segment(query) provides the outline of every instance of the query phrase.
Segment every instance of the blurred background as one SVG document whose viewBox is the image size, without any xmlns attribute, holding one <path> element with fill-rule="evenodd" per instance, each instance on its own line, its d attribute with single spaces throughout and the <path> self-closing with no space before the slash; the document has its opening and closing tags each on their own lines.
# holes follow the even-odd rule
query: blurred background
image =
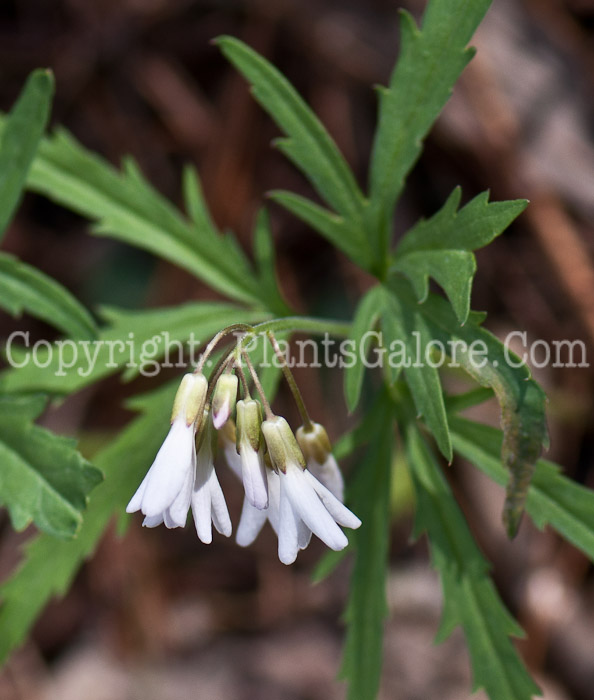
<svg viewBox="0 0 594 700">
<path fill-rule="evenodd" d="M 51 66 L 58 82 L 51 123 L 64 125 L 86 146 L 117 165 L 124 154 L 133 154 L 153 185 L 179 205 L 181 167 L 196 163 L 216 223 L 234 230 L 245 247 L 250 249 L 252 222 L 267 190 L 281 187 L 311 194 L 305 180 L 269 144 L 278 132 L 210 40 L 221 34 L 234 34 L 265 55 L 285 73 L 325 123 L 363 184 L 376 116 L 375 83 L 386 84 L 398 50 L 398 6 L 405 6 L 418 18 L 425 3 L 378 0 L 94 0 L 4 0 L 0 5 L 0 109 L 9 109 L 31 69 Z M 309 577 L 324 548 L 315 541 L 290 569 L 277 562 L 275 538 L 267 530 L 248 551 L 219 536 L 209 548 L 200 544 L 193 531 L 142 530 L 136 517 L 124 539 L 108 534 L 66 598 L 49 605 L 29 640 L 0 673 L 0 700 L 180 700 L 330 700 L 344 697 L 344 685 L 337 681 L 349 569 L 346 562 L 324 583 L 311 586 Z M 489 311 L 487 326 L 503 339 L 514 329 L 526 331 L 527 342 L 581 339 L 589 350 L 594 336 L 594 7 L 592 0 L 497 0 L 472 43 L 479 49 L 430 136 L 398 208 L 395 235 L 439 208 L 455 185 L 463 186 L 463 201 L 490 187 L 493 199 L 528 198 L 532 204 L 512 227 L 479 256 L 472 308 Z M 504 495 L 474 469 L 459 462 L 447 473 L 484 553 L 492 562 L 502 597 L 529 635 L 518 646 L 549 700 L 594 699 L 594 577 L 588 559 L 550 532 L 540 533 L 525 519 L 518 539 L 508 544 L 499 521 Z M 29 193 L 5 240 L 5 249 L 60 280 L 91 308 L 107 303 L 133 308 L 168 305 L 216 296 L 188 274 L 141 251 L 87 235 L 87 221 Z M 463 700 L 470 697 L 471 677 L 462 635 L 433 646 L 441 605 L 438 579 L 429 566 L 425 542 L 410 543 L 412 504 L 404 468 L 397 462 L 382 700 Z M 274 206 L 271 211 L 283 288 L 292 306 L 300 311 L 347 319 L 370 280 L 315 234 Z M 592 367 L 534 367 L 549 396 L 550 457 L 577 481 L 594 487 L 593 376 Z M 123 386 L 116 377 L 75 396 L 47 416 L 45 423 L 60 432 L 78 435 L 86 452 L 106 443 L 131 415 L 119 407 L 125 395 L 154 387 L 157 380 L 139 380 Z M 347 425 L 339 371 L 322 375 L 303 369 L 298 378 L 315 415 L 336 439 Z M 5 512 L 0 512 L 0 580 L 18 563 L 20 545 L 30 533 L 14 534 Z M 1 314 L 1 332 L 26 328 L 34 337 L 52 337 L 49 328 L 27 318 L 16 321 Z M 219 470 L 235 524 L 242 504 L 233 478 Z M 474 415 L 496 425 L 497 409 L 487 404 Z"/>
</svg>

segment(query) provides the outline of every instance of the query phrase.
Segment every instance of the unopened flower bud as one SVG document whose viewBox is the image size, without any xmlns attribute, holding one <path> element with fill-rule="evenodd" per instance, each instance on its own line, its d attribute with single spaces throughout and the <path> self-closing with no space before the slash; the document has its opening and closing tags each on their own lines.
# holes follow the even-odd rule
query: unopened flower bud
<svg viewBox="0 0 594 700">
<path fill-rule="evenodd" d="M 324 427 L 317 423 L 312 423 L 309 428 L 302 426 L 297 429 L 296 434 L 296 438 L 306 460 L 306 461 L 313 460 L 322 465 L 331 453 L 331 445 L 326 431 Z"/>
<path fill-rule="evenodd" d="M 331 451 L 331 443 L 323 426 L 317 423 L 311 423 L 309 427 L 301 426 L 296 432 L 296 438 L 307 462 L 307 469 L 338 499 L 342 502 L 344 495 L 344 483 L 340 469 Z"/>
<path fill-rule="evenodd" d="M 305 460 L 294 435 L 289 425 L 285 419 L 279 416 L 275 416 L 262 422 L 262 430 L 273 467 L 278 471 L 285 473 L 288 464 L 293 464 L 305 468 Z"/>
<path fill-rule="evenodd" d="M 237 444 L 239 453 L 241 444 L 249 444 L 253 450 L 257 451 L 260 447 L 262 418 L 260 405 L 256 400 L 250 399 L 238 400 L 236 407 L 237 415 L 236 427 L 237 433 Z"/>
<path fill-rule="evenodd" d="M 212 401 L 212 418 L 215 429 L 219 429 L 227 422 L 235 407 L 238 384 L 238 380 L 237 375 L 226 373 L 221 375 L 217 381 Z"/>
<path fill-rule="evenodd" d="M 198 417 L 202 418 L 202 414 L 204 409 L 208 387 L 208 382 L 203 374 L 196 374 L 188 373 L 183 377 L 176 395 L 173 406 L 171 420 L 172 424 L 178 418 L 183 418 L 188 426 L 196 422 Z"/>
</svg>

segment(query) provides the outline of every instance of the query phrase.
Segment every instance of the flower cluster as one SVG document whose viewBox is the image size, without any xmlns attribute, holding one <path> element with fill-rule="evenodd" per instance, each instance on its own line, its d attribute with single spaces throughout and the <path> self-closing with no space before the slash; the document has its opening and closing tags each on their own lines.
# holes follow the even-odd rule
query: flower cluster
<svg viewBox="0 0 594 700">
<path fill-rule="evenodd" d="M 174 402 L 170 430 L 151 467 L 126 508 L 129 513 L 140 510 L 145 516 L 143 526 L 154 527 L 163 523 L 169 528 L 185 526 L 190 507 L 198 536 L 203 543 L 212 542 L 212 524 L 222 535 L 231 536 L 232 526 L 225 499 L 214 468 L 215 452 L 220 445 L 228 464 L 243 483 L 245 497 L 236 536 L 237 543 L 242 546 L 251 545 L 267 519 L 278 536 L 279 559 L 286 564 L 294 562 L 300 549 L 307 547 L 313 532 L 331 549 L 342 550 L 347 544 L 347 539 L 340 527 L 358 528 L 362 522 L 343 504 L 343 480 L 325 429 L 305 416 L 304 424 L 294 434 L 286 420 L 273 414 L 263 394 L 261 403 L 250 396 L 248 384 L 240 368 L 228 361 L 211 386 L 200 370 L 184 376 Z M 243 386 L 243 399 L 237 400 L 239 384 L 234 368 L 240 373 Z M 262 404 L 266 415 L 262 417 Z"/>
</svg>

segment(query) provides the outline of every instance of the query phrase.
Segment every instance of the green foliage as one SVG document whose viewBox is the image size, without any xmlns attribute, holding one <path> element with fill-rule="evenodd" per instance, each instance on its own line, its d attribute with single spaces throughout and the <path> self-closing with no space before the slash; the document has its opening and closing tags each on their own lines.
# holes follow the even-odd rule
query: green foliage
<svg viewBox="0 0 594 700">
<path fill-rule="evenodd" d="M 46 402 L 43 396 L 0 397 L 0 459 L 2 466 L 0 477 L 0 505 L 7 506 L 14 528 L 20 531 L 32 522 L 47 533 L 60 537 L 71 537 L 80 529 L 88 492 L 102 480 L 101 473 L 87 462 L 75 449 L 76 443 L 72 440 L 55 435 L 33 423 L 43 410 Z"/>
<path fill-rule="evenodd" d="M 476 269 L 476 261 L 472 252 L 488 244 L 508 226 L 523 210 L 528 203 L 524 200 L 488 203 L 488 192 L 482 193 L 458 211 L 461 194 L 460 188 L 456 188 L 441 209 L 429 219 L 420 221 L 406 233 L 396 248 L 391 270 L 400 272 L 409 278 L 419 302 L 426 300 L 429 291 L 428 278 L 433 277 L 445 291 L 461 324 L 465 323 L 469 313 L 472 282 Z"/>
<path fill-rule="evenodd" d="M 364 342 L 365 335 L 374 328 L 381 315 L 383 296 L 381 287 L 375 285 L 361 299 L 356 309 L 349 338 L 357 351 L 366 357 L 370 347 L 373 336 L 367 336 L 368 342 Z M 354 411 L 359 401 L 364 377 L 365 365 L 358 356 L 357 361 L 345 370 L 344 377 L 344 387 L 346 402 L 350 411 Z"/>
<path fill-rule="evenodd" d="M 359 406 L 367 357 L 375 339 L 374 356 L 383 360 L 383 384 L 372 407 L 364 405 L 362 422 L 335 446 L 339 458 L 367 445 L 347 492 L 347 502 L 364 522 L 344 551 L 329 554 L 315 571 L 317 580 L 331 573 L 347 552 L 354 553 L 342 671 L 352 700 L 374 700 L 380 684 L 390 521 L 395 416 L 416 495 L 415 533 L 426 533 L 445 594 L 440 640 L 461 625 L 468 643 L 476 688 L 484 687 L 491 700 L 529 700 L 538 690 L 520 661 L 510 638 L 522 633 L 499 599 L 488 568 L 429 446 L 430 436 L 447 461 L 461 454 L 508 490 L 503 521 L 510 537 L 516 533 L 524 508 L 540 528 L 548 524 L 594 559 L 594 493 L 561 475 L 556 466 L 539 459 L 546 435 L 543 393 L 524 365 L 482 326 L 484 315 L 471 311 L 470 300 L 476 265 L 474 251 L 490 243 L 526 206 L 523 200 L 492 203 L 484 192 L 461 208 L 458 187 L 438 212 L 413 226 L 391 251 L 392 217 L 406 177 L 420 154 L 422 142 L 473 52 L 466 45 L 488 7 L 489 0 L 430 0 L 420 30 L 408 14 L 402 13 L 400 56 L 388 86 L 379 90 L 379 118 L 369 168 L 369 190 L 366 196 L 328 132 L 285 77 L 269 62 L 237 39 L 220 37 L 219 48 L 250 83 L 254 96 L 285 135 L 275 143 L 310 182 L 321 204 L 291 192 L 273 191 L 269 197 L 317 231 L 376 280 L 358 302 L 351 325 L 298 316 L 292 319 L 276 277 L 273 235 L 267 210 L 261 209 L 254 225 L 252 262 L 231 234 L 219 231 L 208 209 L 196 170 L 186 167 L 182 183 L 186 214 L 181 213 L 149 184 L 133 160 L 124 158 L 122 171 L 82 147 L 65 130 L 41 140 L 51 97 L 51 76 L 34 72 L 12 114 L 0 120 L 0 224 L 9 222 L 26 179 L 29 188 L 94 221 L 92 232 L 141 248 L 190 272 L 235 303 L 201 302 L 144 311 L 100 308 L 100 327 L 68 292 L 42 273 L 9 256 L 0 254 L 0 304 L 12 314 L 30 313 L 50 323 L 68 336 L 37 352 L 37 368 L 28 349 L 9 346 L 5 354 L 18 365 L 0 374 L 0 427 L 0 502 L 8 507 L 14 526 L 20 529 L 32 521 L 46 531 L 27 544 L 21 568 L 0 587 L 0 661 L 21 642 L 48 599 L 65 593 L 84 559 L 90 556 L 113 515 L 121 514 L 165 436 L 175 386 L 169 385 L 128 404 L 142 412 L 95 460 L 107 480 L 92 492 L 84 521 L 81 512 L 100 475 L 74 449 L 73 443 L 33 424 L 47 400 L 34 392 L 66 396 L 119 371 L 125 381 L 156 372 L 163 357 L 175 365 L 224 327 L 237 323 L 273 322 L 279 341 L 295 331 L 318 333 L 330 329 L 348 337 L 357 359 L 345 372 L 344 391 L 349 411 Z M 459 418 L 455 413 L 494 395 L 500 404 L 502 432 Z M 464 395 L 450 396 L 443 389 L 441 368 L 446 358 L 479 385 Z M 259 374 L 268 398 L 273 398 L 281 372 L 273 363 Z M 255 365 L 264 357 L 265 342 L 261 338 L 250 351 Z M 446 296 L 429 292 L 430 278 L 440 286 Z"/>
<path fill-rule="evenodd" d="M 46 70 L 35 70 L 29 77 L 13 109 L 7 118 L 0 140 L 0 236 L 3 234 L 19 202 L 29 169 L 37 150 L 38 144 L 43 133 L 49 116 L 54 85 L 52 73 Z"/>
<path fill-rule="evenodd" d="M 569 541 L 584 552 L 590 559 L 594 561 L 594 491 L 578 484 L 561 474 L 558 466 L 548 461 L 542 459 L 537 462 L 535 472 L 526 498 L 526 510 L 537 526 L 542 529 L 548 524 Z M 496 483 L 504 484 L 506 480 L 506 472 L 499 457 L 503 438 L 501 431 L 481 424 L 458 417 L 452 417 L 450 421 L 455 452 L 464 457 L 480 469 Z"/>
<path fill-rule="evenodd" d="M 376 697 L 379 685 L 382 662 L 382 642 L 384 621 L 387 615 L 387 605 L 385 592 L 388 558 L 390 516 L 389 512 L 393 438 L 392 432 L 393 416 L 388 398 L 384 396 L 375 404 L 377 419 L 367 436 L 370 441 L 367 451 L 360 463 L 357 478 L 357 488 L 352 492 L 351 505 L 362 519 L 363 525 L 352 534 L 350 539 L 356 553 L 345 617 L 348 626 L 343 655 L 343 661 L 340 676 L 348 681 L 348 700 L 372 700 Z"/>
<path fill-rule="evenodd" d="M 468 644 L 474 676 L 474 689 L 484 688 L 491 699 L 530 700 L 539 691 L 521 662 L 509 636 L 523 636 L 522 631 L 504 607 L 488 574 L 489 564 L 483 557 L 474 541 L 463 516 L 429 449 L 413 424 L 409 423 L 406 429 L 407 456 L 417 499 L 415 535 L 426 532 L 430 542 L 433 565 L 440 574 L 444 595 L 444 611 L 438 638 L 443 641 L 459 624 L 463 628 Z"/>
<path fill-rule="evenodd" d="M 401 36 L 400 55 L 387 88 L 379 88 L 379 120 L 375 135 L 369 175 L 369 191 L 370 203 L 367 219 L 367 228 L 371 237 L 370 244 L 375 252 L 376 266 L 380 271 L 385 269 L 386 255 L 390 240 L 393 211 L 407 175 L 419 156 L 423 139 L 451 94 L 452 87 L 474 52 L 466 46 L 489 7 L 491 0 L 432 0 L 427 7 L 420 31 L 409 13 L 401 12 Z"/>
<path fill-rule="evenodd" d="M 272 117 L 288 138 L 276 139 L 275 144 L 307 177 L 325 202 L 337 212 L 337 216 L 291 193 L 277 192 L 272 195 L 274 199 L 305 220 L 311 217 L 318 222 L 320 232 L 327 237 L 347 254 L 358 258 L 358 262 L 365 266 L 368 250 L 361 227 L 366 203 L 351 171 L 334 142 L 318 119 L 283 75 L 267 61 L 239 40 L 231 37 L 222 37 L 216 40 L 224 54 L 251 84 L 254 97 Z"/>
<path fill-rule="evenodd" d="M 226 296 L 246 303 L 265 306 L 265 301 L 258 287 L 250 264 L 230 236 L 223 236 L 209 226 L 198 230 L 194 223 L 190 223 L 146 181 L 132 160 L 125 160 L 123 171 L 118 171 L 101 158 L 85 149 L 65 130 L 59 128 L 54 136 L 41 142 L 38 155 L 31 168 L 27 182 L 29 188 L 95 221 L 92 231 L 95 235 L 109 236 L 128 244 L 144 249 L 189 271 Z M 195 194 L 192 207 L 196 204 L 199 195 Z"/>
<path fill-rule="evenodd" d="M 175 382 L 148 395 L 134 399 L 128 406 L 142 413 L 115 440 L 96 455 L 94 461 L 105 473 L 105 482 L 93 491 L 84 522 L 75 540 L 65 542 L 43 534 L 26 543 L 23 561 L 14 576 L 0 586 L 0 664 L 4 661 L 12 650 L 21 644 L 30 628 L 45 605 L 54 595 L 64 595 L 85 559 L 91 555 L 113 516 L 121 513 L 147 469 L 167 431 L 172 399 L 179 383 Z"/>
<path fill-rule="evenodd" d="M 254 233 L 254 254 L 260 286 L 267 300 L 267 308 L 279 315 L 286 315 L 291 311 L 284 300 L 278 284 L 275 268 L 275 253 L 268 211 L 264 208 L 258 213 Z"/>
<path fill-rule="evenodd" d="M 54 280 L 33 267 L 22 262 L 10 255 L 0 252 L 0 305 L 14 316 L 18 316 L 24 311 L 43 320 L 62 331 L 71 338 L 86 339 L 95 337 L 97 332 L 96 326 L 90 314 L 68 291 Z"/>
</svg>

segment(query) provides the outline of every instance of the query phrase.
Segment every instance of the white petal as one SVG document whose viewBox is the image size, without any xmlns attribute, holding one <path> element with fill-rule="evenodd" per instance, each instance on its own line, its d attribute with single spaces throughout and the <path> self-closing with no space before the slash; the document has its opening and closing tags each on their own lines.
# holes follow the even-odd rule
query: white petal
<svg viewBox="0 0 594 700">
<path fill-rule="evenodd" d="M 232 534 L 232 526 L 226 502 L 215 471 L 213 467 L 209 481 L 209 486 L 211 501 L 211 512 L 212 520 L 218 532 L 228 537 Z"/>
<path fill-rule="evenodd" d="M 186 523 L 188 512 L 190 507 L 195 477 L 195 455 L 193 455 L 191 468 L 187 473 L 186 480 L 175 500 L 167 510 L 164 520 L 166 526 L 170 528 L 179 527 L 184 527 Z"/>
<path fill-rule="evenodd" d="M 145 517 L 142 523 L 143 527 L 153 528 L 158 526 L 163 523 L 163 514 L 158 515 L 150 517 Z"/>
<path fill-rule="evenodd" d="M 278 555 L 281 562 L 288 565 L 294 562 L 297 556 L 299 550 L 298 543 L 298 526 L 296 517 L 290 500 L 286 491 L 286 480 L 281 477 L 280 492 L 279 526 L 278 539 Z"/>
<path fill-rule="evenodd" d="M 160 514 L 171 505 L 184 485 L 188 471 L 192 469 L 192 456 L 194 452 L 194 430 L 193 425 L 187 426 L 183 420 L 175 420 L 145 479 L 146 483 L 142 496 L 141 509 L 144 514 L 151 517 Z"/>
<path fill-rule="evenodd" d="M 236 534 L 236 541 L 239 546 L 246 547 L 253 543 L 263 526 L 268 516 L 267 510 L 260 510 L 251 505 L 245 497 L 244 499 L 241 516 Z"/>
<path fill-rule="evenodd" d="M 225 424 L 228 419 L 230 415 L 230 400 L 226 397 L 224 401 L 217 412 L 213 411 L 212 416 L 212 420 L 214 428 L 218 430 Z"/>
<path fill-rule="evenodd" d="M 306 549 L 311 540 L 312 532 L 303 521 L 299 518 L 297 523 L 298 527 L 298 545 L 300 550 Z"/>
<path fill-rule="evenodd" d="M 126 512 L 131 513 L 135 512 L 139 510 L 141 506 L 142 500 L 150 474 L 150 470 L 146 475 L 128 504 L 126 508 Z"/>
<path fill-rule="evenodd" d="M 210 476 L 213 470 L 212 453 L 207 439 L 205 439 L 198 453 L 197 458 L 196 475 L 191 503 L 195 525 L 199 539 L 206 544 L 211 543 L 212 539 L 211 512 L 211 494 L 209 482 Z"/>
<path fill-rule="evenodd" d="M 320 481 L 339 501 L 344 502 L 344 481 L 340 469 L 336 460 L 332 454 L 329 454 L 325 462 L 321 465 L 313 459 L 308 460 L 307 467 L 319 482 Z"/>
<path fill-rule="evenodd" d="M 224 437 L 223 438 L 223 448 L 225 459 L 228 465 L 239 479 L 242 479 L 241 464 L 241 458 L 237 451 L 235 442 L 232 442 Z"/>
<path fill-rule="evenodd" d="M 268 488 L 266 472 L 262 452 L 254 450 L 249 443 L 244 443 L 240 445 L 240 454 L 242 470 L 242 478 L 246 497 L 250 503 L 259 509 L 268 508 Z"/>
<path fill-rule="evenodd" d="M 294 511 L 315 534 L 330 548 L 338 551 L 347 546 L 348 540 L 318 497 L 312 485 L 298 465 L 288 464 L 286 474 L 281 476 L 281 493 L 286 492 Z"/>
<path fill-rule="evenodd" d="M 269 508 L 265 511 L 272 527 L 278 537 L 279 527 L 280 495 L 280 478 L 277 473 L 269 469 L 268 468 L 267 473 L 269 500 Z"/>
<path fill-rule="evenodd" d="M 218 531 L 226 536 L 231 534 L 232 526 L 224 497 L 214 469 L 212 452 L 209 434 L 206 434 L 198 453 L 196 463 L 196 476 L 192 498 L 192 509 L 194 521 L 199 539 L 206 544 L 212 543 L 212 522 Z"/>
<path fill-rule="evenodd" d="M 210 492 L 207 485 L 204 484 L 193 491 L 191 504 L 194 522 L 199 539 L 206 544 L 210 544 L 212 540 L 211 511 L 211 503 Z"/>
<path fill-rule="evenodd" d="M 356 529 L 361 526 L 361 520 L 339 501 L 329 489 L 321 483 L 306 469 L 304 473 L 323 503 L 327 510 L 337 523 L 345 527 Z"/>
</svg>

